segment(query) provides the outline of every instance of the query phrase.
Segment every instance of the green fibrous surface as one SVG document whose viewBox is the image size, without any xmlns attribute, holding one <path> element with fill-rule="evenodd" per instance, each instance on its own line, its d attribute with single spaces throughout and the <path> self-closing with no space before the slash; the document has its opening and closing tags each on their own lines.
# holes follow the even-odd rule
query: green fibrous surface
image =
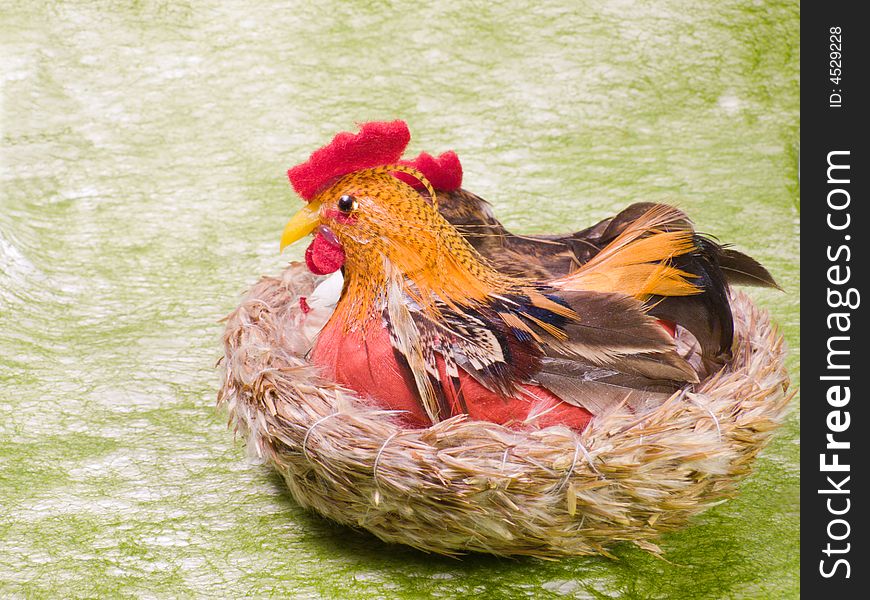
<svg viewBox="0 0 870 600">
<path fill-rule="evenodd" d="M 491 200 L 504 223 L 516 232 L 539 233 L 581 228 L 637 200 L 677 203 L 703 230 L 751 254 L 767 265 L 786 291 L 751 291 L 781 325 L 790 346 L 789 368 L 799 383 L 799 6 L 797 2 L 616 2 L 601 0 L 524 8 L 523 2 L 369 3 L 4 2 L 0 15 L 0 135 L 0 597 L 377 597 L 790 598 L 799 595 L 799 415 L 796 407 L 735 498 L 694 519 L 688 528 L 661 538 L 664 561 L 628 544 L 614 547 L 617 560 L 584 557 L 551 562 L 470 556 L 457 560 L 428 556 L 327 522 L 299 508 L 267 466 L 252 464 L 214 407 L 222 317 L 236 305 L 245 287 L 302 255 L 303 244 L 280 256 L 277 241 L 286 219 L 299 207 L 284 172 L 338 132 L 364 120 L 404 118 L 413 132 L 411 152 L 455 149 L 463 160 L 465 187 Z"/>
</svg>

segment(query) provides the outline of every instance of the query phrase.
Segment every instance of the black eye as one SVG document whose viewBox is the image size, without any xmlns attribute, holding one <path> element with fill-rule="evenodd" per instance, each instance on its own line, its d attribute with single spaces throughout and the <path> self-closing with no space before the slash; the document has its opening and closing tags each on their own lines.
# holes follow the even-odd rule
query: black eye
<svg viewBox="0 0 870 600">
<path fill-rule="evenodd" d="M 342 212 L 347 213 L 351 212 L 357 208 L 357 201 L 354 196 L 348 195 L 342 195 L 339 199 L 337 205 L 338 209 Z"/>
</svg>

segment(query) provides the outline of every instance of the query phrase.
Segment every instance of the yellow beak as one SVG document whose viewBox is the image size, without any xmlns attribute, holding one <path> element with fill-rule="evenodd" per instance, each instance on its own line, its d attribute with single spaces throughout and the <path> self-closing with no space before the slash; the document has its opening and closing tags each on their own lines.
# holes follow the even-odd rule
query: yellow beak
<svg viewBox="0 0 870 600">
<path fill-rule="evenodd" d="M 319 211 L 321 206 L 321 202 L 313 201 L 308 203 L 292 217 L 285 227 L 282 234 L 280 242 L 280 251 L 283 252 L 284 248 L 303 238 L 312 232 L 320 222 L 320 218 Z"/>
</svg>

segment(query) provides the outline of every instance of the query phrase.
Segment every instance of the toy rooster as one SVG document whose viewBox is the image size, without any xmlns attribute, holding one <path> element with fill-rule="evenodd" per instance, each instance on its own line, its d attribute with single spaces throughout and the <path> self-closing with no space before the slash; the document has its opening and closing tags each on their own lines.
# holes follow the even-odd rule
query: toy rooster
<svg viewBox="0 0 870 600">
<path fill-rule="evenodd" d="M 424 153 L 410 162 L 400 159 L 411 137 L 404 121 L 365 123 L 357 134 L 343 133 L 287 173 L 294 188 L 307 203 L 283 229 L 281 249 L 312 233 L 316 234 L 305 255 L 308 268 L 318 276 L 342 270 L 343 282 L 337 302 L 302 303 L 302 311 L 331 311 L 308 357 L 324 375 L 377 405 L 398 411 L 409 426 L 422 427 L 458 414 L 514 426 L 563 424 L 580 430 L 596 415 L 620 403 L 638 411 L 656 406 L 678 390 L 694 383 L 729 359 L 733 330 L 727 282 L 776 286 L 770 275 L 758 262 L 696 233 L 684 213 L 667 205 L 637 204 L 587 230 L 564 236 L 516 237 L 501 226 L 486 202 L 461 188 L 462 174 L 458 158 L 451 151 L 436 158 Z M 695 338 L 698 352 L 678 351 L 673 334 L 678 326 Z"/>
</svg>

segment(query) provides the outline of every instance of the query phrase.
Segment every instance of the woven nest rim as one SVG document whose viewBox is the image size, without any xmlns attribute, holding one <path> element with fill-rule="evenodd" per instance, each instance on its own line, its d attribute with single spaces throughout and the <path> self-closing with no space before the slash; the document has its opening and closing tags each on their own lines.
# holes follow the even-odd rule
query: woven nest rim
<svg viewBox="0 0 870 600">
<path fill-rule="evenodd" d="M 320 377 L 304 357 L 305 340 L 299 341 L 299 297 L 309 295 L 319 281 L 302 264 L 292 263 L 279 278 L 263 277 L 228 317 L 224 337 L 223 380 L 217 403 L 227 410 L 232 427 L 247 440 L 252 453 L 271 464 L 283 477 L 297 503 L 340 523 L 368 530 L 380 539 L 446 555 L 474 552 L 553 558 L 566 555 L 605 554 L 616 541 L 631 541 L 651 552 L 660 552 L 651 539 L 684 525 L 690 517 L 734 494 L 785 415 L 790 396 L 783 338 L 766 313 L 741 292 L 731 294 L 736 333 L 731 363 L 690 390 L 686 388 L 649 413 L 636 415 L 620 407 L 596 417 L 582 433 L 560 426 L 524 431 L 458 416 L 423 429 L 404 429 L 391 412 L 369 405 L 351 391 Z"/>
</svg>

